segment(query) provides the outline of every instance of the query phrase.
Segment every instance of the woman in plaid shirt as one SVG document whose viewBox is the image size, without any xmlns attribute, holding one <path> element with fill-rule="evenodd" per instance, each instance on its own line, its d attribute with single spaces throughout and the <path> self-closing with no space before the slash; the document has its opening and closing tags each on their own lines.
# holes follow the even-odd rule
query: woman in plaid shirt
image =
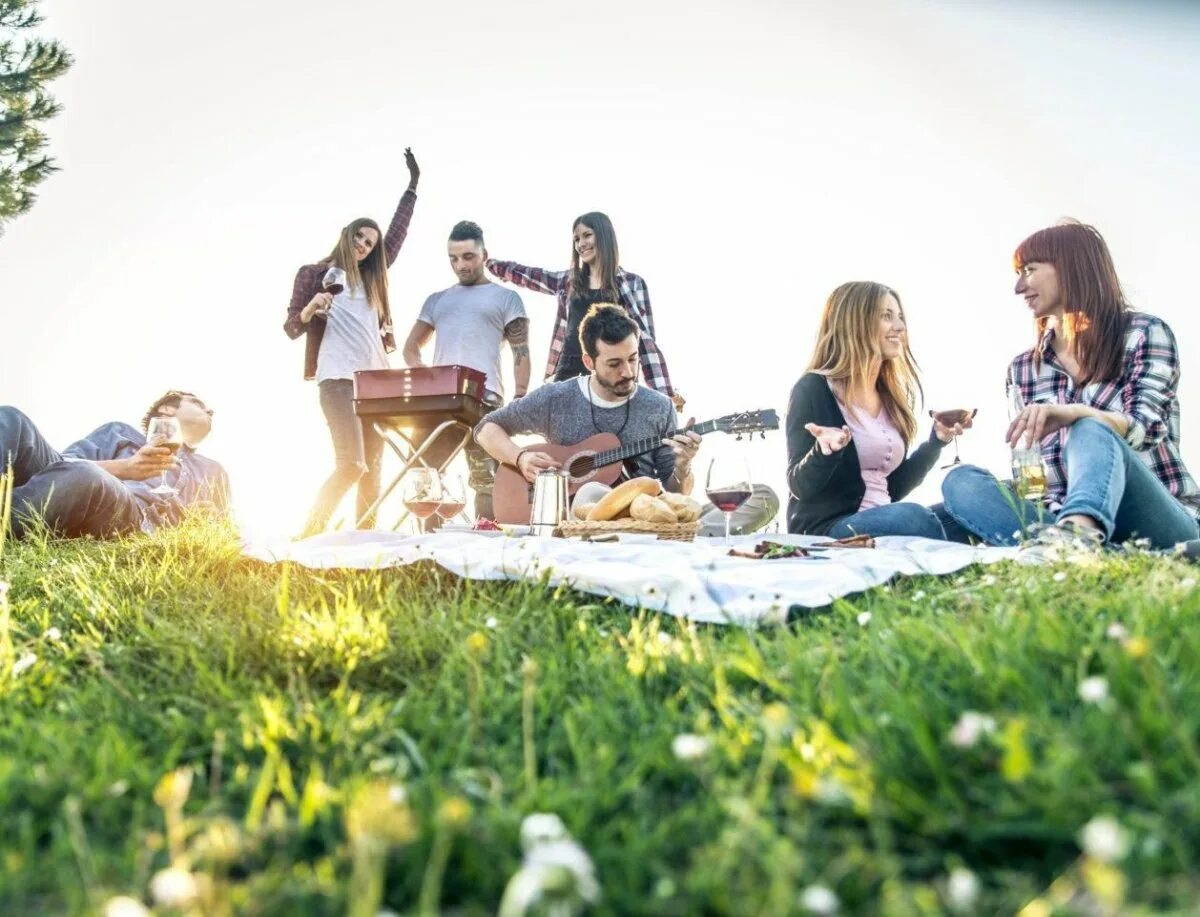
<svg viewBox="0 0 1200 917">
<path fill-rule="evenodd" d="M 582 320 L 592 305 L 603 302 L 620 304 L 639 328 L 640 363 L 645 381 L 649 387 L 673 398 L 677 411 L 682 409 L 683 401 L 672 386 L 664 358 L 656 343 L 653 317 L 646 283 L 640 276 L 623 270 L 619 265 L 619 252 L 615 232 L 608 216 L 600 212 L 589 212 L 574 221 L 571 266 L 568 271 L 551 271 L 493 259 L 487 261 L 487 269 L 499 279 L 534 291 L 555 295 L 558 305 L 557 318 L 544 377 L 558 381 L 586 374 L 578 332 Z"/>
<path fill-rule="evenodd" d="M 1025 523 L 1046 519 L 1054 524 L 1038 528 L 1031 553 L 1054 557 L 1057 545 L 1095 545 L 1141 537 L 1158 549 L 1199 537 L 1200 492 L 1179 455 L 1179 362 L 1174 334 L 1162 319 L 1131 309 L 1124 296 L 1107 246 L 1097 229 L 1072 221 L 1038 231 L 1022 242 L 1015 251 L 1016 291 L 1033 315 L 1036 331 L 1035 347 L 1013 359 L 1007 375 L 1027 405 L 1011 423 L 1006 437 L 1013 448 L 1025 437 L 1040 444 L 1048 481 L 1044 507 L 1019 499 L 985 470 L 966 465 L 950 473 L 942 484 L 946 511 L 974 535 L 992 544 L 1015 544 Z"/>
</svg>

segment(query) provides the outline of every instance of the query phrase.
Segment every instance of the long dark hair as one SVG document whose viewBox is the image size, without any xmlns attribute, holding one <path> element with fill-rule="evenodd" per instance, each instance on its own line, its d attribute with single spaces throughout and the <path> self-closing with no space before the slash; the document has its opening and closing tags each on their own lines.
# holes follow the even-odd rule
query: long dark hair
<svg viewBox="0 0 1200 917">
<path fill-rule="evenodd" d="M 388 293 L 387 256 L 384 236 L 378 224 L 370 218 L 359 218 L 344 227 L 332 252 L 319 263 L 326 265 L 335 265 L 345 270 L 349 287 L 364 286 L 369 301 L 384 325 L 391 323 Z M 369 254 L 360 262 L 355 258 L 354 243 L 355 235 L 361 228 L 371 228 L 377 233 L 378 241 Z"/>
<path fill-rule="evenodd" d="M 609 217 L 601 212 L 588 212 L 579 217 L 572 223 L 572 236 L 579 226 L 583 225 L 592 230 L 595 236 L 596 254 L 594 262 L 600 274 L 599 288 L 602 292 L 601 300 L 615 303 L 620 301 L 616 278 L 619 265 L 619 251 L 615 231 Z M 572 246 L 570 292 L 571 297 L 586 295 L 590 287 L 589 281 L 591 268 L 581 262 L 573 241 Z"/>
<path fill-rule="evenodd" d="M 1083 375 L 1080 384 L 1111 381 L 1121 378 L 1124 368 L 1124 340 L 1128 325 L 1130 308 L 1120 284 L 1110 252 L 1102 236 L 1095 227 L 1074 221 L 1066 222 L 1037 231 L 1020 243 L 1013 256 L 1014 268 L 1019 272 L 1024 265 L 1037 262 L 1053 264 L 1057 274 L 1060 294 L 1064 305 L 1064 332 Z M 1044 317 L 1034 321 L 1039 343 L 1045 332 L 1048 319 Z M 1037 361 L 1041 355 L 1035 342 L 1034 356 Z"/>
</svg>

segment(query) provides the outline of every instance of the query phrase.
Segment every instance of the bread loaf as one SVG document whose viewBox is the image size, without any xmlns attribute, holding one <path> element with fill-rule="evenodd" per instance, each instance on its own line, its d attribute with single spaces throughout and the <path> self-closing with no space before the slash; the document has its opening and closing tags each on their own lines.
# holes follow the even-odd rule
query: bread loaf
<svg viewBox="0 0 1200 917">
<path fill-rule="evenodd" d="M 640 494 L 634 498 L 630 506 L 630 514 L 634 520 L 664 524 L 674 524 L 677 520 L 675 511 L 666 503 L 662 499 L 645 494 Z"/>
<path fill-rule="evenodd" d="M 576 520 L 582 521 L 587 519 L 588 514 L 595 505 L 595 502 L 582 503 L 576 502 L 573 508 L 573 515 Z"/>
<path fill-rule="evenodd" d="M 588 514 L 587 521 L 608 521 L 615 518 L 628 509 L 634 498 L 640 495 L 656 496 L 662 489 L 659 480 L 649 477 L 637 477 L 624 482 L 600 499 L 592 508 Z"/>
<path fill-rule="evenodd" d="M 692 522 L 699 519 L 702 507 L 698 502 L 683 494 L 664 492 L 659 498 L 672 509 L 678 522 Z"/>
</svg>

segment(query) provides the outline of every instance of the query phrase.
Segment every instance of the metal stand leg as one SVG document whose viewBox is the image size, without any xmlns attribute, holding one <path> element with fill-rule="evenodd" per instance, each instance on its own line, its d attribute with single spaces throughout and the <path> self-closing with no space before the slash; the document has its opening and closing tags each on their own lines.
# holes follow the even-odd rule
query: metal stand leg
<svg viewBox="0 0 1200 917">
<path fill-rule="evenodd" d="M 413 442 L 396 428 L 386 426 L 380 422 L 375 422 L 374 427 L 383 440 L 396 454 L 402 463 L 401 469 L 372 505 L 362 515 L 357 522 L 358 526 L 377 512 L 382 504 L 400 483 L 407 472 L 419 463 L 425 467 L 429 467 L 422 457 L 444 432 L 456 427 L 464 431 L 459 442 L 437 469 L 441 475 L 467 444 L 472 436 L 472 427 L 454 419 L 443 422 L 431 431 L 422 443 L 414 448 Z M 408 518 L 409 512 L 405 508 L 393 528 L 393 532 Z M 404 445 L 397 443 L 397 438 L 407 445 L 407 455 Z"/>
</svg>

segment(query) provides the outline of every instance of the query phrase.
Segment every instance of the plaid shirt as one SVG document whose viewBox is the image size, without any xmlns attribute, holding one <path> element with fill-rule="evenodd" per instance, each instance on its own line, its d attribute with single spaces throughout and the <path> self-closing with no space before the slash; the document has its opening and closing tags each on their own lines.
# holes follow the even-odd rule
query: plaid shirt
<svg viewBox="0 0 1200 917">
<path fill-rule="evenodd" d="M 1017 385 L 1024 403 L 1084 404 L 1102 411 L 1122 413 L 1131 421 L 1125 438 L 1137 455 L 1186 509 L 1200 517 L 1200 490 L 1184 465 L 1179 450 L 1180 413 L 1177 392 L 1180 373 L 1175 337 L 1166 322 L 1145 313 L 1131 312 L 1125 339 L 1124 373 L 1116 381 L 1091 383 L 1079 389 L 1052 350 L 1054 329 L 1048 329 L 1039 344 L 1040 365 L 1035 366 L 1033 349 L 1020 355 L 1009 364 L 1008 383 Z M 1048 502 L 1061 504 L 1066 494 L 1067 476 L 1062 453 L 1069 428 L 1064 428 L 1042 440 L 1041 449 L 1046 468 Z"/>
<path fill-rule="evenodd" d="M 643 377 L 649 387 L 670 396 L 674 394 L 664 358 L 656 343 L 653 317 L 646 283 L 641 277 L 618 268 L 616 279 L 620 301 L 640 331 L 639 352 Z M 528 267 L 512 262 L 489 260 L 486 267 L 492 274 L 502 280 L 534 291 L 554 295 L 558 305 L 556 322 L 545 373 L 546 378 L 552 377 L 557 370 L 567 333 L 570 278 L 570 271 L 551 271 Z"/>
<path fill-rule="evenodd" d="M 304 370 L 305 381 L 315 378 L 319 351 L 325 328 L 325 317 L 317 313 L 306 325 L 299 315 L 315 294 L 322 291 L 321 281 L 331 262 L 326 260 L 300 268 L 295 278 L 292 297 L 283 327 L 286 334 L 293 339 L 306 334 L 306 344 Z M 402 196 L 383 240 L 387 266 L 393 265 L 406 238 L 416 201 L 416 191 L 410 187 Z M 385 350 L 390 353 L 396 349 L 390 313 L 386 312 L 381 318 L 380 331 Z"/>
</svg>

